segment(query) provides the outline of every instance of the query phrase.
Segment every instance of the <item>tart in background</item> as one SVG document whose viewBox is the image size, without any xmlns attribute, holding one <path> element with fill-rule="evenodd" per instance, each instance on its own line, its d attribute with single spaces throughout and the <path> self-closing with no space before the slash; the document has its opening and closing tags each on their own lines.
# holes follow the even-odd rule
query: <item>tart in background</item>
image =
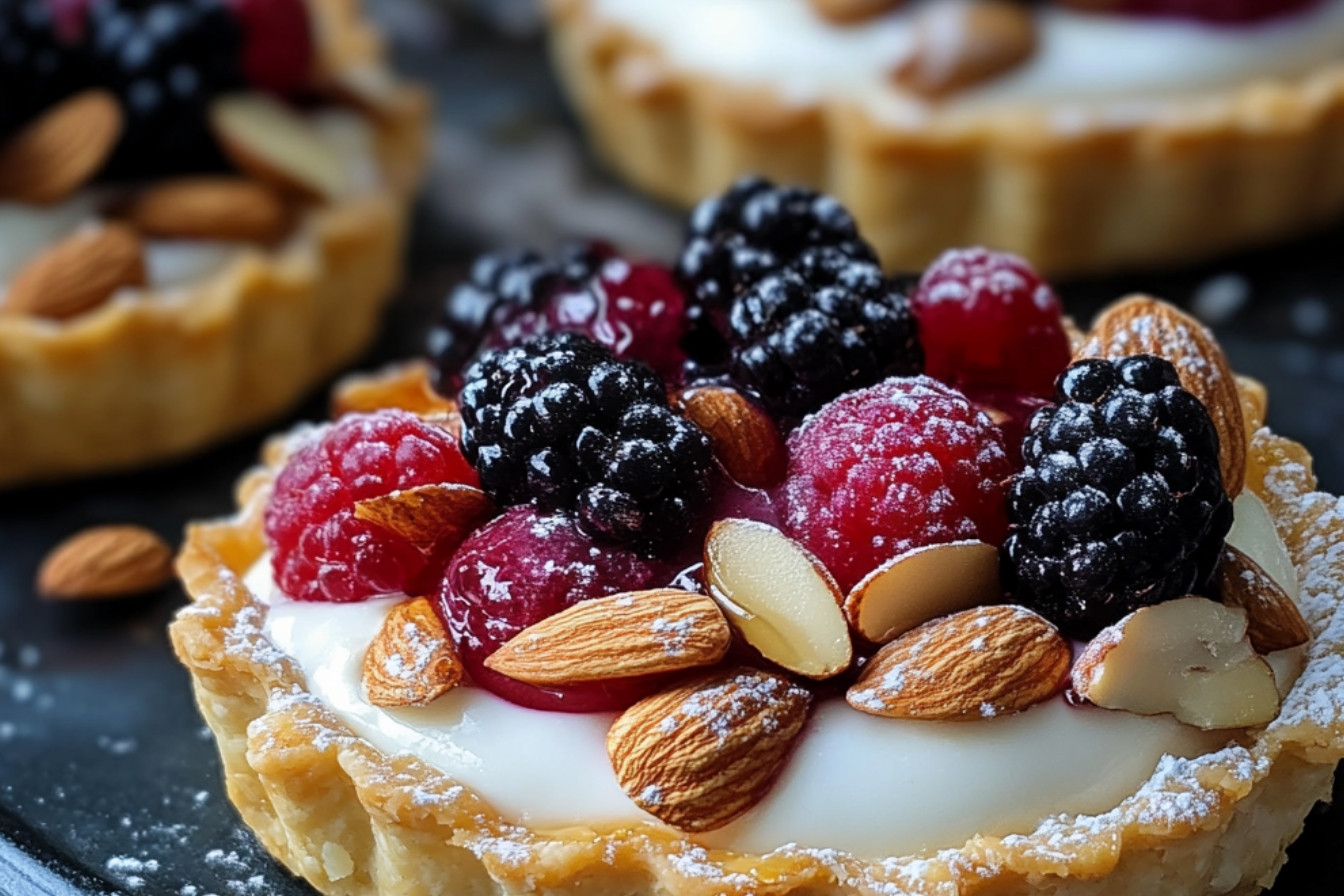
<svg viewBox="0 0 1344 896">
<path fill-rule="evenodd" d="M 376 330 L 382 307 L 399 281 L 408 207 L 423 164 L 430 114 L 427 96 L 388 71 L 380 39 L 349 0 L 169 0 L 140 5 L 114 0 L 70 5 L 27 0 L 7 8 L 5 42 L 22 50 L 0 76 L 32 105 L 7 107 L 0 150 L 0 423 L 0 486 L 136 467 L 184 455 L 279 414 L 363 350 Z M 150 42 L 148 73 L 120 69 L 121 42 L 145 37 L 149 15 L 168 25 Z M 54 57 L 58 78 L 39 78 Z"/>
<path fill-rule="evenodd" d="M 687 206 L 749 172 L 833 193 L 853 211 L 888 268 L 919 270 L 947 245 L 981 244 L 1016 252 L 1054 276 L 1183 263 L 1276 240 L 1319 226 L 1344 211 L 1344 143 L 1339 125 L 1344 104 L 1344 6 L 1337 2 L 1056 2 L 1028 5 L 985 0 L 896 3 L 892 0 L 710 0 L 673 6 L 626 0 L 550 0 L 551 40 L 556 69 L 598 152 L 619 174 L 656 196 Z"/>
</svg>

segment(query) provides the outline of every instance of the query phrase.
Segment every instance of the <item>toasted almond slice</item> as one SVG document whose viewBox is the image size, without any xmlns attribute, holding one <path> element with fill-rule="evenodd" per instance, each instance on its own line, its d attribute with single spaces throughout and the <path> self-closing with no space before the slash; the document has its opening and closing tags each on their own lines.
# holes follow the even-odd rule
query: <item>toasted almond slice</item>
<svg viewBox="0 0 1344 896">
<path fill-rule="evenodd" d="M 20 271 L 11 283 L 0 311 L 54 318 L 67 318 L 98 307 L 121 288 L 143 286 L 146 282 L 146 271 L 141 240 L 134 231 L 121 225 L 110 224 L 96 229 L 83 230 L 50 247 Z"/>
<path fill-rule="evenodd" d="M 1030 10 L 1009 0 L 944 0 L 921 7 L 914 15 L 913 49 L 894 72 L 895 81 L 906 89 L 930 98 L 938 98 L 987 80 L 1019 66 L 1035 53 L 1037 44 L 1035 20 Z"/>
<path fill-rule="evenodd" d="M 1253 561 L 1296 602 L 1300 595 L 1300 584 L 1296 568 L 1266 504 L 1249 488 L 1233 502 L 1234 522 L 1225 539 L 1225 546 L 1237 549 Z"/>
<path fill-rule="evenodd" d="M 710 437 L 715 455 L 731 478 L 747 488 L 766 489 L 778 484 L 784 477 L 787 465 L 787 453 L 784 442 L 774 422 L 765 411 L 734 389 L 720 386 L 704 386 L 688 389 L 681 393 L 679 400 L 683 413 Z"/>
<path fill-rule="evenodd" d="M 1173 306 L 1147 296 L 1138 295 L 1125 298 L 1105 309 L 1097 318 L 1086 342 L 1076 353 L 1077 358 L 1114 358 L 1143 353 L 1157 355 L 1171 362 L 1179 374 L 1182 385 L 1206 406 L 1219 437 L 1220 446 L 1219 457 L 1224 489 L 1233 499 L 1240 493 L 1245 483 L 1247 438 L 1237 381 L 1223 352 L 1212 335 L 1199 321 Z"/>
<path fill-rule="evenodd" d="M 1254 650 L 1248 638 L 1246 612 L 1199 597 L 1187 597 L 1139 609 L 1097 635 L 1080 656 L 1072 672 L 1072 690 L 1098 706 L 1146 715 L 1171 714 L 1184 723 L 1205 729 L 1237 728 L 1268 723 L 1278 714 L 1280 697 L 1271 668 Z"/>
<path fill-rule="evenodd" d="M 859 23 L 897 8 L 903 4 L 906 0 L 810 0 L 811 6 L 817 14 L 831 22 L 844 25 Z"/>
<path fill-rule="evenodd" d="M 95 176 L 116 146 L 122 130 L 121 107 L 113 95 L 104 90 L 89 90 L 70 97 L 53 107 L 0 147 L 0 199 L 35 204 L 53 204 L 66 199 Z"/>
<path fill-rule="evenodd" d="M 456 483 L 433 483 L 393 492 L 387 495 L 357 501 L 354 508 L 356 518 L 375 524 L 423 548 L 435 547 L 459 542 L 490 517 L 493 512 L 492 502 L 480 489 Z"/>
<path fill-rule="evenodd" d="M 348 175 L 341 152 L 322 137 L 321 133 L 299 115 L 277 101 L 258 93 L 228 95 L 217 99 L 211 109 L 211 119 L 214 130 L 226 154 L 241 170 L 268 184 L 313 200 L 331 202 L 339 199 L 346 190 Z"/>
<path fill-rule="evenodd" d="M 1263 655 L 1309 643 L 1312 633 L 1296 604 L 1286 591 L 1253 560 L 1235 547 L 1226 546 L 1217 572 L 1218 591 L 1225 605 L 1245 610 L 1248 621 L 1248 636 L 1255 650 Z"/>
<path fill-rule="evenodd" d="M 811 693 L 784 677 L 756 669 L 743 668 L 700 679 L 635 703 L 615 720 L 608 734 L 607 749 L 620 786 L 640 808 L 683 831 L 700 832 L 718 829 L 756 804 L 768 792 L 805 724 L 811 703 Z"/>
<path fill-rule="evenodd" d="M 884 643 L 934 618 L 973 607 L 997 602 L 1003 596 L 999 576 L 999 553 L 996 547 L 979 541 L 969 540 L 917 548 L 893 558 L 860 581 L 845 600 L 844 610 L 851 627 L 864 638 L 874 643 Z"/>
<path fill-rule="evenodd" d="M 238 177 L 201 176 L 160 181 L 141 192 L 128 203 L 122 213 L 131 224 L 147 235 L 171 239 L 232 240 L 271 243 L 288 232 L 291 220 L 290 211 L 277 191 L 256 181 Z"/>
<path fill-rule="evenodd" d="M 455 414 L 457 406 L 453 401 L 438 394 L 431 385 L 429 366 L 424 360 L 418 360 L 391 366 L 370 374 L 356 374 L 348 376 L 339 381 L 333 391 L 332 414 L 333 419 L 354 412 L 366 413 L 386 408 L 398 408 L 421 416 Z"/>
<path fill-rule="evenodd" d="M 84 530 L 61 543 L 46 556 L 38 572 L 36 588 L 41 597 L 52 600 L 73 601 L 131 596 L 153 591 L 169 583 L 173 577 L 171 547 L 151 530 L 136 525 L 110 525 Z"/>
<path fill-rule="evenodd" d="M 387 66 L 372 63 L 345 67 L 324 73 L 318 86 L 319 90 L 338 101 L 349 105 L 370 116 L 387 121 L 395 121 L 410 113 L 420 101 L 415 91 L 399 81 Z"/>
<path fill-rule="evenodd" d="M 736 630 L 767 659 L 791 671 L 815 679 L 826 679 L 849 668 L 853 655 L 852 642 L 840 604 L 843 598 L 834 580 L 816 557 L 777 529 L 762 523 L 743 519 L 728 519 L 713 524 L 704 547 L 705 578 L 711 594 Z"/>
<path fill-rule="evenodd" d="M 518 633 L 484 661 L 486 666 L 504 675 L 533 685 L 559 685 L 663 673 L 712 665 L 722 659 L 731 644 L 731 631 L 715 601 L 704 595 L 674 588 L 617 594 L 581 602 Z"/>
<path fill-rule="evenodd" d="M 1068 679 L 1072 649 L 1052 624 L 1030 610 L 1015 606 L 990 606 L 967 610 L 930 621 L 887 644 L 874 655 L 846 696 L 848 704 L 861 711 L 885 717 L 936 720 L 961 720 L 991 717 L 1018 712 L 1062 692 Z"/>
<path fill-rule="evenodd" d="M 427 704 L 463 681 L 464 668 L 439 618 L 428 599 L 421 597 L 398 604 L 389 614 L 365 654 L 362 665 L 362 681 L 369 702 L 375 706 L 390 708 Z"/>
</svg>

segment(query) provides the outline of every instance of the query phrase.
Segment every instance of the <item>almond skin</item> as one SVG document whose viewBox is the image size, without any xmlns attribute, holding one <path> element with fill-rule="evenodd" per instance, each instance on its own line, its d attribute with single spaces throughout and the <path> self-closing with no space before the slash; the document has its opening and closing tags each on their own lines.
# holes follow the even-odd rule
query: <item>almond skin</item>
<svg viewBox="0 0 1344 896">
<path fill-rule="evenodd" d="M 36 586 L 39 594 L 48 600 L 77 601 L 131 596 L 158 590 L 173 579 L 171 547 L 153 531 L 134 525 L 109 525 L 85 530 L 62 542 L 47 555 L 39 569 Z"/>
<path fill-rule="evenodd" d="M 1247 634 L 1256 652 L 1262 655 L 1306 644 L 1311 640 L 1312 632 L 1296 604 L 1286 591 L 1253 560 L 1235 547 L 1226 544 L 1216 575 L 1218 591 L 1224 605 L 1246 611 L 1248 625 Z"/>
<path fill-rule="evenodd" d="M 846 696 L 850 706 L 867 713 L 894 718 L 941 720 L 979 719 L 1018 712 L 1060 693 L 1067 683 L 1071 658 L 1070 645 L 1049 622 L 1022 606 L 992 606 L 970 609 L 931 621 L 890 642 L 874 655 Z"/>
<path fill-rule="evenodd" d="M 936 99 L 997 76 L 1019 66 L 1035 53 L 1037 45 L 1036 25 L 1032 12 L 1020 4 L 1006 0 L 944 0 L 919 9 L 914 18 L 914 49 L 895 71 L 894 78 L 899 85 L 920 95 Z"/>
<path fill-rule="evenodd" d="M 288 231 L 291 219 L 289 210 L 281 196 L 274 190 L 258 182 L 244 178 L 223 176 L 203 177 L 170 179 L 156 184 L 138 194 L 123 210 L 124 217 L 141 232 L 151 236 L 173 239 L 229 240 L 267 244 L 276 241 Z"/>
<path fill-rule="evenodd" d="M 1219 438 L 1219 459 L 1224 488 L 1230 498 L 1236 498 L 1245 484 L 1247 437 L 1237 380 L 1225 355 L 1212 335 L 1199 321 L 1171 305 L 1149 297 L 1139 295 L 1125 298 L 1102 311 L 1083 345 L 1075 352 L 1075 358 L 1116 358 L 1136 354 L 1153 354 L 1171 362 L 1179 374 L 1182 386 L 1206 406 Z"/>
<path fill-rule="evenodd" d="M 768 489 L 782 481 L 787 469 L 787 453 L 784 441 L 777 427 L 766 412 L 734 389 L 717 386 L 689 388 L 680 395 L 679 400 L 683 414 L 709 436 L 716 457 L 730 477 L 747 488 Z"/>
<path fill-rule="evenodd" d="M 583 601 L 520 632 L 484 661 L 488 668 L 520 681 L 541 686 L 614 679 L 684 670 L 716 664 L 726 654 L 731 643 L 731 629 L 716 603 L 707 596 L 673 588 L 619 594 Z"/>
<path fill-rule="evenodd" d="M 782 676 L 756 669 L 741 668 L 705 677 L 637 702 L 617 718 L 608 733 L 607 748 L 619 784 L 638 806 L 668 824 L 690 833 L 718 829 L 752 807 L 769 791 L 805 724 L 812 700 L 810 692 Z"/>
<path fill-rule="evenodd" d="M 53 204 L 66 199 L 95 176 L 115 147 L 122 131 L 123 121 L 120 105 L 112 94 L 101 90 L 89 90 L 74 96 L 53 107 L 0 147 L 0 199 L 33 204 Z"/>
<path fill-rule="evenodd" d="M 58 319 L 67 318 L 93 309 L 105 302 L 121 288 L 143 286 L 147 280 L 141 240 L 133 230 L 121 225 L 110 224 L 94 230 L 81 231 L 50 247 L 20 271 L 11 283 L 0 310 Z"/>
<path fill-rule="evenodd" d="M 428 599 L 420 597 L 399 604 L 387 616 L 382 627 L 365 654 L 362 666 L 362 679 L 369 702 L 376 706 L 387 708 L 427 704 L 460 683 L 464 676 L 464 668 L 439 618 Z"/>
<path fill-rule="evenodd" d="M 420 486 L 357 502 L 354 511 L 356 518 L 375 524 L 423 548 L 440 547 L 459 542 L 494 513 L 492 502 L 480 489 L 456 483 L 435 483 Z"/>
</svg>

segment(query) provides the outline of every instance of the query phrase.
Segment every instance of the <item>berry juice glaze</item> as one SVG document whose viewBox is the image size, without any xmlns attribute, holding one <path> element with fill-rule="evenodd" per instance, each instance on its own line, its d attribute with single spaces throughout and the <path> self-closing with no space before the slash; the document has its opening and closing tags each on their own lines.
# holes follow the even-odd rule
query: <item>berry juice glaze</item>
<svg viewBox="0 0 1344 896">
<path fill-rule="evenodd" d="M 868 858 L 959 846 L 972 836 L 1031 832 L 1042 819 L 1058 814 L 1093 814 L 1111 809 L 1145 782 L 1163 756 L 1194 757 L 1225 745 L 1229 732 L 1202 732 L 1169 719 L 1069 706 L 1061 696 L 1016 715 L 970 722 L 913 722 L 874 717 L 853 710 L 837 697 L 821 698 L 796 751 L 772 790 L 760 804 L 725 828 L 695 838 L 706 846 L 765 854 L 786 844 L 842 850 Z M 458 687 L 426 707 L 383 710 L 366 702 L 361 683 L 361 659 L 398 596 L 352 604 L 302 603 L 285 599 L 274 584 L 269 557 L 262 557 L 245 579 L 252 593 L 268 606 L 266 636 L 303 669 L 310 690 L 355 732 L 388 754 L 411 753 L 480 794 L 507 818 L 540 829 L 658 822 L 637 809 L 617 784 L 604 743 L 614 714 L 545 712 L 523 708 L 473 686 Z M 1248 495 L 1237 501 L 1238 526 L 1228 538 L 1296 593 L 1296 579 L 1261 504 Z M 1282 691 L 1290 685 L 1302 655 L 1297 649 L 1270 656 Z"/>
</svg>

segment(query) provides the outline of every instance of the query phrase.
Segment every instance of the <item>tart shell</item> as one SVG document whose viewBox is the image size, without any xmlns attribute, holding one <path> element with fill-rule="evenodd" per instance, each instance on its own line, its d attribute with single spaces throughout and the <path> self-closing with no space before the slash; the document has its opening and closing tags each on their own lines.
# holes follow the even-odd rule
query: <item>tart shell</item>
<svg viewBox="0 0 1344 896">
<path fill-rule="evenodd" d="M 984 245 L 1021 254 L 1050 277 L 1183 263 L 1304 233 L 1344 213 L 1344 65 L 1327 66 L 1298 81 L 1254 83 L 1210 97 L 1171 101 L 1113 114 L 1070 105 L 1067 115 L 1019 108 L 954 117 L 937 112 L 905 121 L 881 121 L 838 98 L 814 104 L 791 103 L 771 91 L 678 70 L 649 42 L 599 18 L 587 0 L 549 0 L 554 65 L 597 151 L 616 172 L 654 196 L 685 206 L 719 192 L 742 173 L 758 173 L 784 183 L 806 183 L 839 198 L 890 269 L 921 270 L 947 246 Z"/>
<path fill-rule="evenodd" d="M 359 356 L 375 334 L 383 305 L 399 284 L 409 205 L 425 159 L 431 111 L 427 95 L 415 87 L 397 85 L 373 120 L 376 155 L 388 179 L 379 190 L 310 210 L 282 248 L 242 250 L 224 269 L 185 287 L 157 293 L 143 290 L 115 297 L 93 311 L 62 322 L 24 315 L 0 315 L 0 486 L 136 467 L 188 454 L 226 436 L 256 426 L 280 414 L 319 383 Z M 328 71 L 378 65 L 381 51 L 375 34 L 358 18 L 358 5 L 344 0 L 317 0 L 313 7 Z"/>
<path fill-rule="evenodd" d="M 174 649 L 191 674 L 199 707 L 218 741 L 231 800 L 267 849 L 328 896 L 461 893 L 677 894 L 681 896 L 776 896 L 826 893 L 932 896 L 1059 894 L 1114 896 L 1153 892 L 1184 896 L 1255 893 L 1270 885 L 1313 804 L 1330 796 L 1333 773 L 1344 752 L 1344 559 L 1336 546 L 1344 536 L 1344 501 L 1316 491 L 1308 454 L 1298 445 L 1261 428 L 1251 440 L 1248 484 L 1267 504 L 1301 576 L 1303 612 L 1315 632 L 1304 670 L 1274 723 L 1240 737 L 1218 752 L 1190 760 L 1165 759 L 1138 792 L 1102 816 L 1053 816 L 1025 835 L 974 838 L 960 848 L 870 862 L 838 851 L 784 847 L 764 856 L 705 849 L 671 828 L 650 824 L 607 829 L 529 830 L 502 819 L 481 797 L 411 755 L 386 755 L 350 731 L 307 690 L 301 671 L 264 636 L 265 608 L 242 582 L 245 572 L 265 553 L 261 518 L 272 478 L 287 449 L 280 441 L 269 445 L 265 465 L 246 475 L 238 487 L 239 512 L 231 519 L 192 526 L 177 565 L 193 601 L 170 626 Z"/>
</svg>

